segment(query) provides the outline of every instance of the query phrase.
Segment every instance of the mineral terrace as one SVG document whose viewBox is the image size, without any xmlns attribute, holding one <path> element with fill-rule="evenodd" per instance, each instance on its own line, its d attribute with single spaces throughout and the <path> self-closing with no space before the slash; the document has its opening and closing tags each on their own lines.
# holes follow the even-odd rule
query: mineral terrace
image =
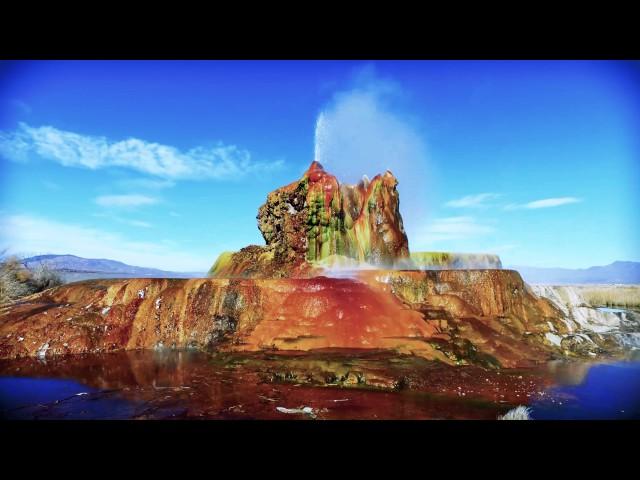
<svg viewBox="0 0 640 480">
<path fill-rule="evenodd" d="M 458 365 L 469 364 L 490 367 L 520 367 L 563 355 L 586 355 L 618 348 L 606 338 L 595 339 L 589 352 L 576 347 L 580 342 L 559 343 L 556 339 L 571 335 L 578 326 L 563 310 L 548 300 L 537 296 L 524 282 L 517 271 L 499 269 L 499 259 L 473 256 L 472 260 L 498 266 L 492 269 L 447 270 L 447 264 L 467 257 L 411 253 L 401 217 L 397 181 L 390 171 L 354 186 L 341 184 L 315 161 L 301 179 L 269 194 L 256 219 L 267 245 L 246 247 L 238 252 L 222 254 L 212 268 L 208 279 L 157 279 L 91 280 L 64 285 L 0 307 L 0 358 L 34 357 L 45 358 L 56 355 L 143 349 L 193 349 L 224 352 L 316 352 L 341 350 L 385 351 Z M 418 262 L 437 263 L 439 270 L 419 270 Z"/>
</svg>

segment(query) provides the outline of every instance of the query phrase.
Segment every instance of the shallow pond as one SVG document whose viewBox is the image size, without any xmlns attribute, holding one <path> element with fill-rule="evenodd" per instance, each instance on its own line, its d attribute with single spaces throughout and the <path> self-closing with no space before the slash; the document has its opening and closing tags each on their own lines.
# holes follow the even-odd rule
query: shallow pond
<svg viewBox="0 0 640 480">
<path fill-rule="evenodd" d="M 248 356 L 210 356 L 196 352 L 137 352 L 68 356 L 45 361 L 26 359 L 0 362 L 0 415 L 5 419 L 403 419 L 494 419 L 517 405 L 529 405 L 533 419 L 640 419 L 640 362 L 634 361 L 600 364 L 572 362 L 552 362 L 542 369 L 514 370 L 494 370 L 475 367 L 452 367 L 411 357 L 393 357 L 388 354 L 334 353 L 281 356 L 258 355 Z"/>
<path fill-rule="evenodd" d="M 608 364 L 590 365 L 583 377 L 577 383 L 571 382 L 559 382 L 558 386 L 549 390 L 551 394 L 548 398 L 534 402 L 531 406 L 534 418 L 541 419 L 640 419 L 640 361 L 627 361 Z"/>
</svg>

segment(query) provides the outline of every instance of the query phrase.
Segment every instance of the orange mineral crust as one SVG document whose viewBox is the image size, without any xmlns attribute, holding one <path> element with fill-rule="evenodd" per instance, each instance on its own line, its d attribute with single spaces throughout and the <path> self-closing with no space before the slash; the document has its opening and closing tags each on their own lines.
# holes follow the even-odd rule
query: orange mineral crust
<svg viewBox="0 0 640 480">
<path fill-rule="evenodd" d="M 563 314 L 528 291 L 517 272 L 501 270 L 411 272 L 380 270 L 354 274 L 353 278 L 225 279 L 156 279 L 90 280 L 57 287 L 0 308 L 0 358 L 31 357 L 49 358 L 54 355 L 144 349 L 196 349 L 206 351 L 266 351 L 277 352 L 340 349 L 383 350 L 439 360 L 448 364 L 471 364 L 512 367 L 545 360 L 562 352 L 545 338 L 545 333 L 565 329 Z"/>
<path fill-rule="evenodd" d="M 406 307 L 392 293 L 379 291 L 362 282 L 346 279 L 318 277 L 311 279 L 287 280 L 258 282 L 275 293 L 265 298 L 262 306 L 267 313 L 259 324 L 242 340 L 244 344 L 239 349 L 256 349 L 307 350 L 329 348 L 358 348 L 362 349 L 379 348 L 445 360 L 444 356 L 427 342 L 437 336 L 436 325 L 425 321 L 420 313 Z"/>
</svg>

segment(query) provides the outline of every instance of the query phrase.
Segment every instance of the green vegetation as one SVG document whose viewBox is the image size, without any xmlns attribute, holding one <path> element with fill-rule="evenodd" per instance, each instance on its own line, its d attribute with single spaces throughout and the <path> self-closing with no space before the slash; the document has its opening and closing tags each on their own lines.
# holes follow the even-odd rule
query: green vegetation
<svg viewBox="0 0 640 480">
<path fill-rule="evenodd" d="M 25 268 L 20 259 L 14 256 L 11 256 L 0 259 L 0 304 L 4 304 L 9 302 L 62 284 L 63 282 L 59 275 L 45 264 L 41 264 L 36 268 L 32 270 Z"/>
<path fill-rule="evenodd" d="M 208 272 L 208 276 L 214 276 L 218 273 L 226 269 L 230 265 L 234 252 L 228 251 L 223 251 L 219 256 L 213 265 Z"/>
<path fill-rule="evenodd" d="M 418 268 L 448 269 L 457 268 L 466 268 L 470 269 L 477 268 L 495 268 L 500 269 L 502 266 L 499 256 L 491 254 L 475 253 L 428 252 L 410 252 L 410 258 Z"/>
<path fill-rule="evenodd" d="M 449 266 L 451 262 L 451 254 L 447 252 L 410 252 L 410 258 L 419 266 Z"/>
<path fill-rule="evenodd" d="M 602 286 L 587 286 L 579 287 L 583 298 L 591 305 L 596 306 L 619 307 L 640 309 L 640 285 L 604 285 Z"/>
</svg>

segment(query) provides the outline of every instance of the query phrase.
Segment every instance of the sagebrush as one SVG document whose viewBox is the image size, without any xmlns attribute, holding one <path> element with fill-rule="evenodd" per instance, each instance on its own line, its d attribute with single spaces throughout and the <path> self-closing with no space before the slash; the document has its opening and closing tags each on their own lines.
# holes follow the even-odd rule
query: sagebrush
<svg viewBox="0 0 640 480">
<path fill-rule="evenodd" d="M 40 264 L 34 269 L 27 269 L 19 258 L 15 256 L 3 257 L 0 261 L 0 304 L 4 304 L 20 298 L 29 295 L 42 291 L 55 286 L 61 285 L 63 282 L 60 276 L 46 264 Z"/>
</svg>

